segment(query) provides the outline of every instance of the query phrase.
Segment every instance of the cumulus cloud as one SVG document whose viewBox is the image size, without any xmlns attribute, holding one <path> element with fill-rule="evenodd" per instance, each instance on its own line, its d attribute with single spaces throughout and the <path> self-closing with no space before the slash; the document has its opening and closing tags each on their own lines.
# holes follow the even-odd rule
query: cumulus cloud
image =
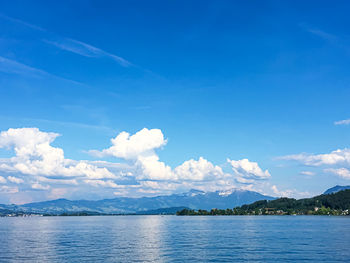
<svg viewBox="0 0 350 263">
<path fill-rule="evenodd" d="M 331 165 L 342 164 L 350 164 L 350 149 L 344 148 L 346 149 L 339 149 L 326 154 L 307 154 L 303 153 L 299 154 L 283 156 L 278 158 L 278 159 L 285 160 L 292 160 L 297 161 L 303 164 L 311 166 Z"/>
<path fill-rule="evenodd" d="M 177 179 L 174 174 L 170 166 L 167 165 L 163 162 L 159 161 L 159 157 L 155 154 L 147 156 L 139 156 L 137 159 L 136 163 L 140 168 L 140 173 L 137 174 L 137 179 L 141 179 L 162 180 L 175 180 Z"/>
<path fill-rule="evenodd" d="M 175 168 L 175 173 L 176 175 L 179 179 L 196 181 L 200 181 L 212 179 L 217 179 L 222 178 L 224 174 L 221 167 L 214 165 L 213 164 L 202 157 L 200 157 L 198 161 L 192 159 L 184 162 L 183 164 Z"/>
<path fill-rule="evenodd" d="M 1 184 L 5 184 L 7 181 L 4 177 L 0 176 L 0 182 Z"/>
<path fill-rule="evenodd" d="M 48 185 L 43 185 L 38 182 L 36 182 L 32 184 L 31 187 L 32 189 L 39 190 L 46 190 L 50 189 L 50 186 Z"/>
<path fill-rule="evenodd" d="M 8 176 L 7 178 L 10 182 L 18 184 L 24 183 L 24 180 L 23 179 L 12 176 Z"/>
<path fill-rule="evenodd" d="M 129 160 L 136 159 L 140 156 L 147 156 L 154 155 L 154 150 L 164 146 L 167 142 L 161 130 L 159 129 L 149 129 L 145 128 L 132 135 L 126 132 L 119 133 L 116 137 L 111 139 L 112 146 L 109 148 L 101 151 L 91 150 L 90 153 L 97 156 L 101 157 L 106 156 L 112 156 Z"/>
<path fill-rule="evenodd" d="M 111 139 L 112 146 L 101 151 L 88 151 L 95 156 L 113 156 L 118 158 L 122 158 L 126 160 L 132 160 L 138 168 L 137 179 L 142 180 L 160 180 L 179 181 L 177 180 L 199 181 L 211 179 L 220 179 L 224 174 L 222 170 L 219 166 L 215 166 L 211 163 L 202 157 L 197 160 L 192 159 L 185 162 L 173 170 L 170 166 L 159 160 L 156 150 L 166 145 L 167 141 L 164 136 L 161 130 L 157 129 L 149 129 L 145 128 L 132 135 L 126 132 L 119 133 L 115 138 Z"/>
<path fill-rule="evenodd" d="M 271 176 L 268 170 L 263 171 L 256 162 L 252 162 L 247 159 L 237 160 L 238 161 L 227 159 L 227 162 L 231 165 L 232 169 L 237 176 L 238 176 L 237 181 L 241 183 L 251 183 L 255 180 L 262 180 L 270 178 Z"/>
<path fill-rule="evenodd" d="M 49 133 L 40 131 L 38 128 L 20 128 L 16 129 L 10 129 L 7 131 L 2 131 L 0 134 L 0 148 L 14 149 L 15 156 L 9 159 L 7 163 L 0 163 L 0 170 L 14 171 L 29 175 L 61 176 L 70 177 L 84 176 L 95 179 L 108 178 L 113 178 L 116 176 L 104 168 L 99 168 L 84 161 L 74 161 L 64 158 L 64 154 L 63 149 L 51 146 L 51 143 L 60 135 L 56 133 Z"/>
<path fill-rule="evenodd" d="M 167 142 L 161 130 L 157 129 L 149 129 L 145 128 L 132 135 L 126 132 L 119 133 L 116 137 L 111 139 L 112 146 L 101 151 L 92 150 L 88 152 L 98 157 L 108 156 L 113 156 L 115 157 L 134 161 L 140 170 L 137 176 L 140 179 L 168 180 L 173 178 L 173 173 L 170 167 L 164 163 L 159 161 L 159 158 L 155 151 L 155 150 L 164 146 Z"/>
<path fill-rule="evenodd" d="M 243 183 L 246 188 L 260 180 L 270 178 L 268 170 L 263 171 L 257 164 L 246 159 L 236 161 L 228 160 L 232 167 L 234 173 L 228 173 L 223 171 L 222 167 L 214 164 L 202 157 L 188 160 L 173 168 L 160 160 L 157 151 L 161 149 L 168 143 L 161 130 L 145 128 L 133 134 L 122 132 L 115 137 L 111 139 L 111 146 L 105 149 L 88 151 L 93 155 L 101 157 L 113 157 L 126 160 L 121 163 L 116 163 L 104 161 L 86 161 L 65 159 L 63 149 L 51 145 L 60 134 L 41 131 L 37 128 L 8 129 L 0 133 L 0 147 L 14 151 L 14 157 L 0 159 L 0 171 L 12 173 L 6 178 L 0 176 L 0 181 L 19 184 L 18 187 L 28 190 L 28 186 L 34 190 L 42 190 L 37 194 L 44 194 L 50 198 L 69 194 L 80 189 L 95 191 L 90 186 L 96 187 L 97 191 L 104 191 L 109 194 L 135 196 L 162 194 L 169 194 L 180 191 L 187 191 L 192 188 L 205 191 L 228 190 L 237 187 L 236 183 Z M 1 192 L 12 193 L 20 189 L 6 186 Z M 105 190 L 97 190 L 103 187 Z"/>
<path fill-rule="evenodd" d="M 115 137 L 111 139 L 112 146 L 101 151 L 89 151 L 94 155 L 101 157 L 106 156 L 113 156 L 115 157 L 133 161 L 139 166 L 138 179 L 146 179 L 146 178 L 158 180 L 172 179 L 172 172 L 170 167 L 159 161 L 159 157 L 155 152 L 155 150 L 165 145 L 167 141 L 160 129 L 149 129 L 145 128 L 132 135 L 126 132 L 122 132 Z"/>
<path fill-rule="evenodd" d="M 310 197 L 310 193 L 308 192 L 301 192 L 294 189 L 293 190 L 289 189 L 283 190 L 278 189 L 276 185 L 272 185 L 271 188 L 273 194 L 279 197 L 299 198 L 303 198 Z"/>
<path fill-rule="evenodd" d="M 341 177 L 345 179 L 350 179 L 350 170 L 345 168 L 331 168 L 323 170 L 326 172 L 332 173 Z"/>
<path fill-rule="evenodd" d="M 280 191 L 277 187 L 276 185 L 273 185 L 271 188 L 274 194 L 278 196 L 279 197 L 290 197 L 293 192 L 292 190 L 288 190 Z"/>
</svg>

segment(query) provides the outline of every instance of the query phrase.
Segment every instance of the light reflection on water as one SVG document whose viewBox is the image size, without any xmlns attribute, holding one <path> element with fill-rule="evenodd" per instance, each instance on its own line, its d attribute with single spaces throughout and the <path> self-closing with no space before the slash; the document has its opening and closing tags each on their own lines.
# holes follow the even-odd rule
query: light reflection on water
<svg viewBox="0 0 350 263">
<path fill-rule="evenodd" d="M 262 216 L 258 217 L 250 216 L 183 217 L 169 216 L 103 216 L 99 217 L 43 217 L 21 218 L 0 218 L 0 262 L 156 262 L 297 262 L 346 262 L 350 257 L 350 217 L 293 216 Z"/>
</svg>

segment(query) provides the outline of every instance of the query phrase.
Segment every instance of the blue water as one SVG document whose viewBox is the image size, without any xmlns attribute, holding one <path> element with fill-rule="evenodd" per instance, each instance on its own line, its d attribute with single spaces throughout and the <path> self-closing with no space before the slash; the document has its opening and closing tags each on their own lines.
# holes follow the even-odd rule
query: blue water
<svg viewBox="0 0 350 263">
<path fill-rule="evenodd" d="M 213 216 L 184 217 L 168 216 L 103 216 L 99 217 L 43 217 L 21 218 L 0 218 L 0 262 L 178 262 L 350 262 L 350 217 L 296 216 Z"/>
</svg>

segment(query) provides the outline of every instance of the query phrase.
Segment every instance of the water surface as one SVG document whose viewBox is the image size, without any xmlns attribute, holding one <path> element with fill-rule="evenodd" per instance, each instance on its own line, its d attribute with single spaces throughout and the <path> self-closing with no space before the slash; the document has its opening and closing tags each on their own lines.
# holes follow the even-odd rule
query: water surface
<svg viewBox="0 0 350 263">
<path fill-rule="evenodd" d="M 90 217 L 45 217 L 17 218 L 0 218 L 0 262 L 158 262 L 334 262 L 350 262 L 350 217 L 304 216 L 196 216 L 192 217 L 162 216 L 92 216 Z"/>
</svg>

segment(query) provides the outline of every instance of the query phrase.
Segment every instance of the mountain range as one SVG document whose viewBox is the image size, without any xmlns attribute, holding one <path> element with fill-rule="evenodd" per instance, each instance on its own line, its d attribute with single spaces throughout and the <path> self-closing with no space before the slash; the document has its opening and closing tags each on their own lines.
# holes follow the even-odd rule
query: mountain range
<svg viewBox="0 0 350 263">
<path fill-rule="evenodd" d="M 109 214 L 146 214 L 150 211 L 159 211 L 159 209 L 179 208 L 183 209 L 185 207 L 193 209 L 208 209 L 215 208 L 222 209 L 231 208 L 245 204 L 248 204 L 260 200 L 272 200 L 276 198 L 251 191 L 233 189 L 229 191 L 204 192 L 199 190 L 194 190 L 181 194 L 174 194 L 165 196 L 147 197 L 136 198 L 120 197 L 112 199 L 105 199 L 97 201 L 81 200 L 74 201 L 65 199 L 60 199 L 49 201 L 30 203 L 22 205 L 0 205 L 0 209 L 17 212 L 45 214 L 57 215 L 65 213 L 75 213 L 79 212 Z"/>
<path fill-rule="evenodd" d="M 227 191 L 205 192 L 193 189 L 188 192 L 180 194 L 175 194 L 163 196 L 133 198 L 123 197 L 119 197 L 111 199 L 105 199 L 96 201 L 86 200 L 75 200 L 59 199 L 48 201 L 31 203 L 20 205 L 8 205 L 0 204 L 0 215 L 4 215 L 12 213 L 19 215 L 26 214 L 67 215 L 79 215 L 84 214 L 88 215 L 97 214 L 173 214 L 185 208 L 197 210 L 199 209 L 208 210 L 213 208 L 222 209 L 232 208 L 256 202 L 262 200 L 273 200 L 277 198 L 268 196 L 253 191 L 234 189 Z M 338 185 L 325 191 L 325 195 L 339 192 L 343 190 L 350 189 L 350 186 L 340 186 Z"/>
</svg>

